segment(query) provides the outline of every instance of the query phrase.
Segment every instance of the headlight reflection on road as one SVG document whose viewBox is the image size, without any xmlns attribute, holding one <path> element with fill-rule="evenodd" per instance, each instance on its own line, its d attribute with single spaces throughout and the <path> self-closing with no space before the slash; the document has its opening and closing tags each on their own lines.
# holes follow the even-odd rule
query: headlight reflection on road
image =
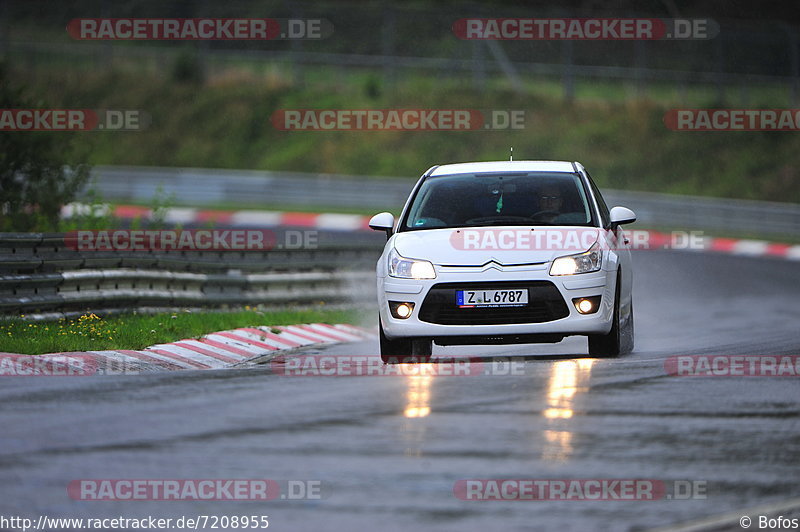
<svg viewBox="0 0 800 532">
<path fill-rule="evenodd" d="M 542 459 L 552 461 L 565 461 L 571 456 L 573 449 L 571 444 L 572 438 L 572 433 L 568 431 L 544 430 L 545 442 L 545 446 L 542 453 Z"/>
<path fill-rule="evenodd" d="M 433 369 L 431 364 L 419 364 L 419 375 L 410 375 L 406 377 L 406 404 L 403 414 L 405 420 L 403 424 L 402 436 L 405 446 L 405 456 L 422 458 L 422 447 L 428 425 L 421 418 L 427 417 L 431 412 L 430 404 L 431 388 L 435 377 L 431 374 Z"/>
<path fill-rule="evenodd" d="M 432 383 L 434 377 L 430 374 L 433 370 L 432 364 L 419 364 L 419 371 L 420 375 L 410 375 L 407 382 L 406 405 L 404 412 L 405 418 L 414 418 L 425 417 L 430 414 L 430 390 Z"/>
<path fill-rule="evenodd" d="M 574 413 L 573 409 L 576 397 L 587 390 L 594 359 L 559 360 L 553 364 L 547 390 L 547 408 L 541 413 L 554 428 L 544 431 L 545 446 L 542 453 L 542 458 L 548 460 L 557 460 L 562 461 L 568 459 L 572 452 L 572 432 L 564 429 L 562 421 L 571 419 Z"/>
</svg>

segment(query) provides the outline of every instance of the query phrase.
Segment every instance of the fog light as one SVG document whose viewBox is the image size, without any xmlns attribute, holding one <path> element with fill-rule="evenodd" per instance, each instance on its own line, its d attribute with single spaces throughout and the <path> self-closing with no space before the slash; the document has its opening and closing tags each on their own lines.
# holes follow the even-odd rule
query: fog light
<svg viewBox="0 0 800 532">
<path fill-rule="evenodd" d="M 600 296 L 592 296 L 594 297 L 578 298 L 573 299 L 573 303 L 580 314 L 591 314 L 597 312 L 599 308 L 600 300 Z"/>
<path fill-rule="evenodd" d="M 414 306 L 414 302 L 403 302 L 389 301 L 389 305 L 391 314 L 394 318 L 401 319 L 406 319 L 410 317 L 413 311 Z"/>
</svg>

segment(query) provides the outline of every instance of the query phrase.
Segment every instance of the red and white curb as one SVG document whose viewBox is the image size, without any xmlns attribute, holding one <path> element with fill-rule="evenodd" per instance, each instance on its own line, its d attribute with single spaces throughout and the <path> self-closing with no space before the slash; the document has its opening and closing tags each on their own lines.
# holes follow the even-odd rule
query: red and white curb
<svg viewBox="0 0 800 532">
<path fill-rule="evenodd" d="M 236 211 L 206 210 L 193 208 L 175 207 L 166 210 L 164 219 L 167 223 L 182 224 L 201 224 L 211 222 L 228 227 L 303 227 L 324 230 L 349 231 L 368 230 L 370 217 L 353 214 L 327 213 L 312 213 L 244 210 Z M 698 237 L 691 246 L 674 245 L 674 234 L 649 230 L 631 230 L 646 234 L 647 249 L 667 249 L 724 253 L 743 256 L 783 258 L 789 260 L 800 260 L 800 246 L 763 240 L 721 238 L 703 235 Z M 115 218 L 149 220 L 152 216 L 152 210 L 146 207 L 122 205 L 112 207 L 105 205 L 98 207 L 102 214 L 112 214 Z M 62 207 L 62 217 L 67 218 L 88 212 L 91 206 L 84 204 L 72 203 Z M 678 232 L 684 236 L 686 232 Z"/>
<path fill-rule="evenodd" d="M 216 210 L 208 210 L 193 208 L 175 207 L 164 210 L 163 219 L 166 223 L 177 224 L 196 224 L 213 223 L 228 227 L 280 227 L 285 226 L 344 231 L 367 230 L 370 217 L 355 214 L 291 212 L 247 210 L 234 211 Z M 140 206 L 119 205 L 115 206 L 102 205 L 96 207 L 98 214 L 111 215 L 116 218 L 128 220 L 136 219 L 147 220 L 152 219 L 152 209 Z M 84 215 L 90 212 L 91 206 L 78 203 L 71 203 L 62 207 L 61 217 L 67 219 L 79 214 Z"/>
<path fill-rule="evenodd" d="M 710 249 L 711 251 L 750 256 L 766 256 L 784 258 L 790 260 L 800 260 L 800 245 L 793 245 L 760 240 L 742 240 L 718 238 L 714 238 Z"/>
<path fill-rule="evenodd" d="M 31 356 L 0 352 L 0 375 L 77 375 L 138 373 L 168 370 L 203 369 L 222 369 L 244 364 L 270 354 L 275 355 L 308 346 L 356 342 L 376 336 L 367 330 L 353 325 L 312 323 L 286 326 L 269 326 L 247 327 L 211 333 L 197 339 L 186 339 L 174 342 L 154 345 L 140 350 L 114 350 L 58 353 Z"/>
</svg>

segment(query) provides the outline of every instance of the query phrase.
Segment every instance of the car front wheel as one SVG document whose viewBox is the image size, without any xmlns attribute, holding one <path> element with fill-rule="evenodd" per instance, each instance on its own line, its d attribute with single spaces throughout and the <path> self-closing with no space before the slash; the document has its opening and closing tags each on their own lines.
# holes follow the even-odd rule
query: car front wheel
<svg viewBox="0 0 800 532">
<path fill-rule="evenodd" d="M 633 307 L 631 302 L 630 308 L 630 312 L 624 322 L 621 320 L 620 311 L 620 294 L 621 276 L 618 272 L 616 286 L 614 308 L 612 322 L 612 327 L 608 334 L 588 335 L 589 355 L 593 357 L 615 357 L 630 353 L 633 349 L 634 345 L 634 340 Z"/>
</svg>

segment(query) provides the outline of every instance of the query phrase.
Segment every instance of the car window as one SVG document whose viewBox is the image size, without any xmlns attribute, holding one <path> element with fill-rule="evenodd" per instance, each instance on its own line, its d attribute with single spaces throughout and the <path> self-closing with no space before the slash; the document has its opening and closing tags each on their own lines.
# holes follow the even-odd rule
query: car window
<svg viewBox="0 0 800 532">
<path fill-rule="evenodd" d="M 578 175 L 565 172 L 526 172 L 522 173 L 488 173 L 447 175 L 427 178 L 417 192 L 400 227 L 401 231 L 470 226 L 505 225 L 591 225 L 592 219 L 590 205 Z"/>
</svg>

